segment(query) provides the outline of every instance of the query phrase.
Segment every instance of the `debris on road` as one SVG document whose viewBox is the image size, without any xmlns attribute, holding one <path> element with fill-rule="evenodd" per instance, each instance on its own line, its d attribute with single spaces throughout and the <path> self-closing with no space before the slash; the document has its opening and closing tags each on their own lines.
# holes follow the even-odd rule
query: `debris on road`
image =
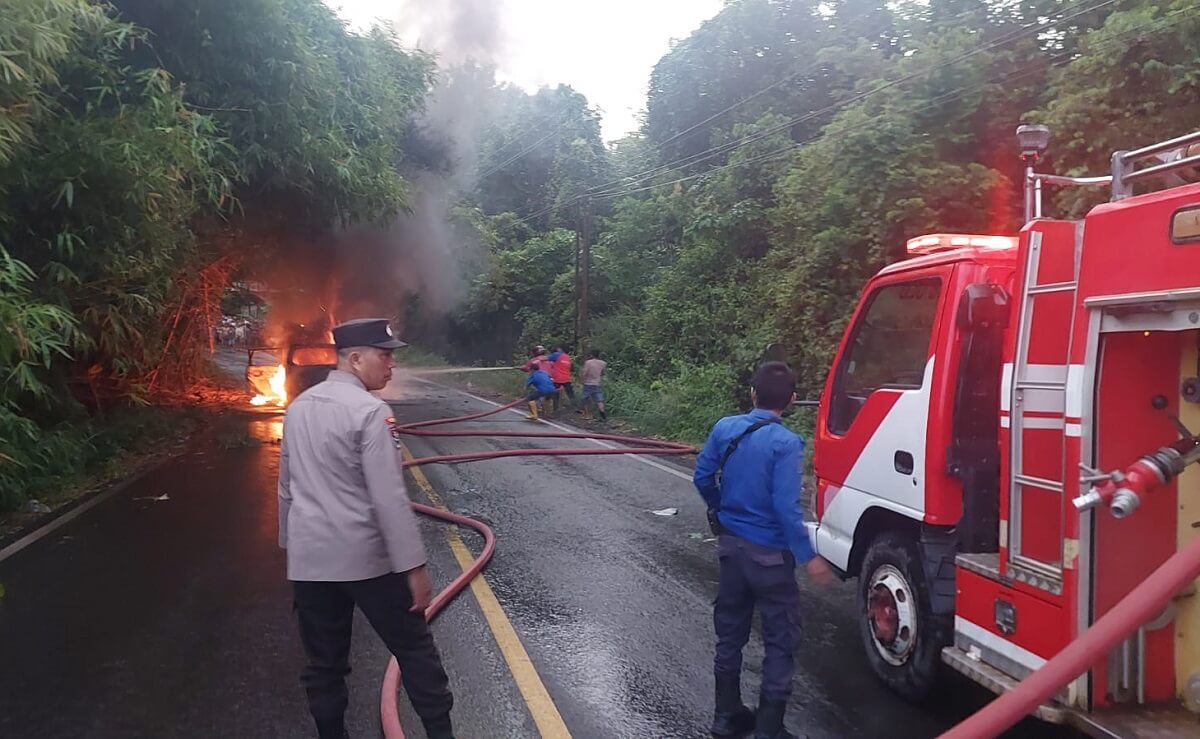
<svg viewBox="0 0 1200 739">
<path fill-rule="evenodd" d="M 169 496 L 168 493 L 164 493 L 159 496 L 146 496 L 135 498 L 133 500 L 144 500 L 160 502 L 169 500 Z"/>
<path fill-rule="evenodd" d="M 655 515 L 662 516 L 673 516 L 678 514 L 679 510 L 678 508 L 672 508 L 666 508 L 657 510 L 651 512 Z"/>
</svg>

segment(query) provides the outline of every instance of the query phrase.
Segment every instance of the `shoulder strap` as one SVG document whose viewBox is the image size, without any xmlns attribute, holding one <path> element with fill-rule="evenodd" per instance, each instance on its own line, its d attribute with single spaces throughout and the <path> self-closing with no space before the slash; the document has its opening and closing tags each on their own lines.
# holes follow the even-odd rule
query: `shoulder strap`
<svg viewBox="0 0 1200 739">
<path fill-rule="evenodd" d="M 779 418 L 774 417 L 767 419 L 760 419 L 751 424 L 740 434 L 730 442 L 725 451 L 716 472 L 716 480 L 719 491 L 721 487 L 723 479 L 723 469 L 732 455 L 736 450 L 743 439 L 759 429 L 780 422 Z"/>
<path fill-rule="evenodd" d="M 743 439 L 759 429 L 779 421 L 776 419 L 761 419 L 751 424 L 740 434 L 731 441 L 727 447 L 723 455 L 718 469 L 722 470 Z"/>
</svg>

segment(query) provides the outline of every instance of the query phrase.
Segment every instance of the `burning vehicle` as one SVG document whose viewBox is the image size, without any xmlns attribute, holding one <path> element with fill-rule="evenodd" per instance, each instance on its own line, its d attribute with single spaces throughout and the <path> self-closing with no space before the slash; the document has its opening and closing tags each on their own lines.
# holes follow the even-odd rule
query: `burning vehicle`
<svg viewBox="0 0 1200 739">
<path fill-rule="evenodd" d="M 323 381 L 337 363 L 337 352 L 334 343 L 292 344 L 285 349 L 274 347 L 262 347 L 250 349 L 246 377 L 251 389 L 255 394 L 251 401 L 254 406 L 274 405 L 282 407 L 305 390 Z"/>
</svg>

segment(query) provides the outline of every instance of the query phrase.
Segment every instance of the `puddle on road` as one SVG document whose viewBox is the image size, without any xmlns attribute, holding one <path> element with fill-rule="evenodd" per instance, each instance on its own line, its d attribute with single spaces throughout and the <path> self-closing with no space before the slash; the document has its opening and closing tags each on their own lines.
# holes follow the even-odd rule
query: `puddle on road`
<svg viewBox="0 0 1200 739">
<path fill-rule="evenodd" d="M 283 416 L 281 414 L 270 418 L 253 420 L 248 423 L 247 430 L 249 437 L 255 441 L 265 444 L 276 444 L 281 441 L 283 430 Z"/>
</svg>

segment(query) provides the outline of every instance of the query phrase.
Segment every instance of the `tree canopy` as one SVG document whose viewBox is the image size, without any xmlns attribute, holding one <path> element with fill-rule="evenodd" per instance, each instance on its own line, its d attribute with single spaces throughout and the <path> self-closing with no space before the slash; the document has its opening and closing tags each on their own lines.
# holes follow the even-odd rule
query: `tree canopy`
<svg viewBox="0 0 1200 739">
<path fill-rule="evenodd" d="M 448 234 L 479 249 L 461 265 L 470 287 L 450 317 L 422 314 L 419 294 L 397 295 L 397 311 L 450 326 L 449 349 L 461 361 L 511 361 L 537 343 L 600 347 L 612 363 L 616 406 L 639 410 L 648 430 L 696 438 L 714 417 L 745 401 L 738 388 L 769 342 L 795 362 L 805 393 L 815 394 L 865 279 L 901 254 L 906 238 L 932 230 L 1011 233 L 1018 227 L 1020 170 L 1012 131 L 1021 122 L 1047 123 L 1054 132 L 1049 166 L 1064 174 L 1105 171 L 1109 153 L 1194 130 L 1200 113 L 1200 11 L 1189 0 L 904 0 L 733 0 L 660 59 L 651 73 L 642 128 L 610 146 L 600 140 L 600 114 L 579 91 L 563 85 L 531 92 L 496 82 L 494 69 L 472 63 L 440 69 L 432 55 L 403 49 L 387 26 L 354 33 L 320 0 L 10 0 L 0 5 L 0 503 L 10 506 L 70 460 L 81 437 L 66 430 L 93 421 L 113 399 L 143 399 L 197 376 L 230 281 L 258 259 L 288 265 L 317 259 L 340 228 L 382 223 L 416 203 L 418 183 L 428 174 L 452 190 Z M 1057 194 L 1058 211 L 1076 216 L 1096 201 L 1088 193 Z M 585 255 L 590 322 L 579 316 Z"/>
<path fill-rule="evenodd" d="M 564 341 L 601 347 L 633 386 L 652 387 L 667 404 L 708 381 L 709 414 L 685 432 L 695 436 L 737 400 L 731 378 L 745 379 L 768 343 L 779 343 L 799 371 L 803 391 L 814 397 L 823 384 L 831 355 L 867 278 L 902 254 L 907 237 L 937 231 L 1015 233 L 1020 213 L 1020 165 L 1013 131 L 1022 122 L 1048 123 L 1054 131 L 1050 167 L 1065 173 L 1104 173 L 1109 153 L 1194 130 L 1200 114 L 1196 93 L 1200 12 L 1186 2 L 1154 3 L 1147 0 L 938 0 L 882 4 L 868 0 L 734 0 L 664 56 L 651 73 L 644 127 L 608 148 L 609 179 L 551 210 L 539 199 L 538 218 L 570 218 L 585 204 L 593 213 L 592 332 L 575 333 L 574 304 L 561 298 L 573 285 L 575 251 L 539 252 L 538 279 L 555 288 L 543 296 L 519 287 L 511 261 L 497 258 L 492 272 L 479 278 L 491 301 L 466 305 L 462 325 L 504 311 L 509 355 L 523 355 L 531 344 Z M 530 232 L 515 230 L 493 242 L 495 253 L 524 252 L 548 237 L 550 225 L 573 227 L 570 220 L 537 221 L 523 200 L 508 208 Z M 1069 192 L 1057 204 L 1064 215 L 1077 215 L 1093 201 Z M 496 341 L 476 352 L 497 360 Z"/>
<path fill-rule="evenodd" d="M 123 0 L 109 4 L 78 0 L 15 0 L 0 5 L 0 284 L 0 505 L 18 500 L 54 468 L 70 468 L 83 453 L 47 442 L 112 402 L 183 385 L 197 376 L 228 280 L 240 263 L 269 247 L 286 248 L 291 234 L 311 237 L 343 223 L 378 220 L 406 208 L 409 186 L 402 173 L 405 135 L 423 106 L 436 70 L 430 57 L 402 50 L 387 28 L 352 34 L 321 0 Z"/>
</svg>

